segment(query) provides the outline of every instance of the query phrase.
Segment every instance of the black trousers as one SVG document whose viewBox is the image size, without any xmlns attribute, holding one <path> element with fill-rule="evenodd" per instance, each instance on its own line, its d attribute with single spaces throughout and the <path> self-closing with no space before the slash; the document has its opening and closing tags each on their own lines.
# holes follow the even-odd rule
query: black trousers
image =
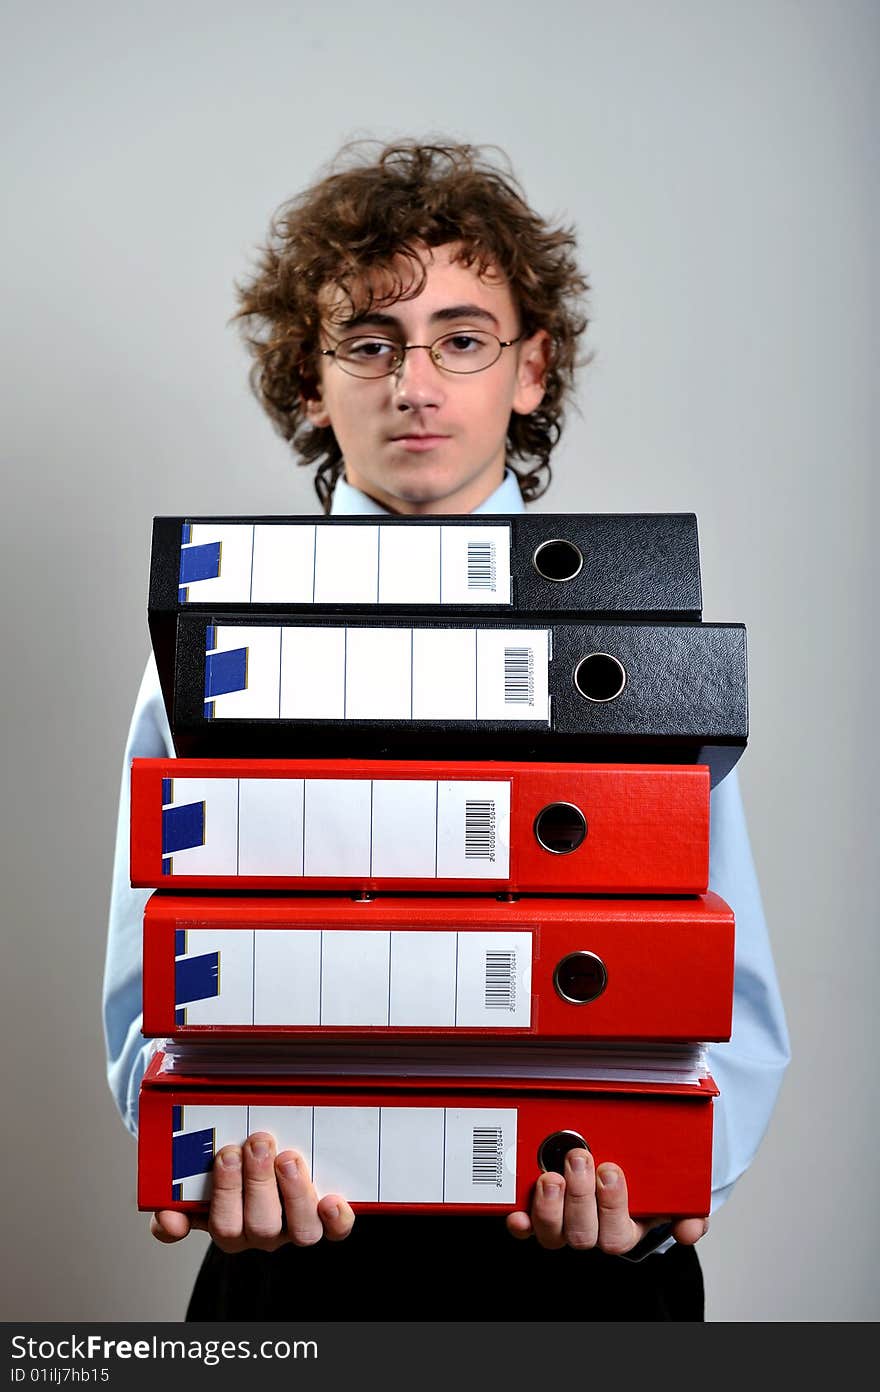
<svg viewBox="0 0 880 1392">
<path fill-rule="evenodd" d="M 380 1320 L 703 1321 L 705 1292 L 698 1257 L 694 1247 L 678 1246 L 635 1264 L 597 1251 L 545 1250 L 532 1239 L 518 1242 L 507 1233 L 503 1217 L 361 1215 L 349 1237 L 339 1244 L 322 1241 L 308 1249 L 287 1245 L 272 1253 L 249 1251 L 229 1256 L 212 1243 L 200 1269 L 187 1311 L 186 1321 L 331 1320 Z"/>
</svg>

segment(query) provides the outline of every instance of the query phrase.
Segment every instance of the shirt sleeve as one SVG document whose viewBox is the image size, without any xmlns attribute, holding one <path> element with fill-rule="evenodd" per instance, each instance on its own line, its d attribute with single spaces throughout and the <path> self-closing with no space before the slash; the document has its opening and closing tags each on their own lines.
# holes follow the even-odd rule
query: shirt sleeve
<svg viewBox="0 0 880 1392">
<path fill-rule="evenodd" d="M 123 761 L 113 871 L 103 989 L 103 1010 L 108 1082 L 117 1107 L 129 1131 L 136 1136 L 140 1081 L 155 1045 L 142 1037 L 142 937 L 144 908 L 152 890 L 131 888 L 129 863 L 130 805 L 130 764 L 134 757 L 174 757 L 174 749 L 153 656 L 149 656 L 131 722 Z"/>
<path fill-rule="evenodd" d="M 721 1092 L 714 1105 L 713 1178 L 712 1211 L 716 1211 L 728 1198 L 735 1183 L 751 1163 L 768 1126 L 790 1055 L 789 1037 L 735 769 L 712 791 L 710 833 L 710 888 L 728 903 L 735 915 L 735 970 L 732 1033 L 730 1042 L 711 1045 L 708 1050 L 709 1068 Z"/>
<path fill-rule="evenodd" d="M 711 1212 L 716 1212 L 729 1197 L 736 1182 L 752 1162 L 768 1126 L 790 1054 L 789 1038 L 752 854 L 736 768 L 712 790 L 710 818 L 710 889 L 721 896 L 735 913 L 735 959 L 733 1013 L 731 1040 L 708 1046 L 708 1065 L 721 1094 L 714 1100 L 713 1164 Z M 666 1224 L 641 1242 L 630 1259 L 663 1253 L 675 1245 Z"/>
</svg>

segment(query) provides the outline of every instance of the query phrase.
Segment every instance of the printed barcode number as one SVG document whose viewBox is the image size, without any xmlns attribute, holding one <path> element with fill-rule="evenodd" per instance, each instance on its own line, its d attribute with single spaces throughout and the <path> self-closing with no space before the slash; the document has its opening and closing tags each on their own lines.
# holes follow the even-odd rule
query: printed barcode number
<svg viewBox="0 0 880 1392">
<path fill-rule="evenodd" d="M 514 1011 L 516 1007 L 516 949 L 502 950 L 486 950 L 485 957 L 485 1008 Z"/>
<path fill-rule="evenodd" d="M 467 590 L 496 590 L 495 543 L 491 541 L 467 542 Z"/>
<path fill-rule="evenodd" d="M 465 859 L 494 861 L 496 832 L 495 819 L 495 803 L 493 799 L 465 800 Z"/>
<path fill-rule="evenodd" d="M 475 1127 L 472 1133 L 472 1184 L 491 1185 L 501 1188 L 503 1181 L 503 1133 L 501 1127 Z"/>
<path fill-rule="evenodd" d="M 504 704 L 521 704 L 530 706 L 534 705 L 534 658 L 532 649 L 524 647 L 504 647 Z"/>
</svg>

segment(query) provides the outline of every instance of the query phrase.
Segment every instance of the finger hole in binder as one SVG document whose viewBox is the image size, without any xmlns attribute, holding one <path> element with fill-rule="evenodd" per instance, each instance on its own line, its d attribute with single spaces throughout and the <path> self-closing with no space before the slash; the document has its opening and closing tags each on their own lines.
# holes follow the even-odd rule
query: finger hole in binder
<svg viewBox="0 0 880 1392">
<path fill-rule="evenodd" d="M 586 699 L 596 702 L 608 702 L 614 700 L 620 696 L 626 684 L 627 674 L 621 662 L 610 654 L 595 652 L 582 659 L 575 668 L 574 683 L 577 689 Z"/>
<path fill-rule="evenodd" d="M 541 1142 L 538 1151 L 538 1164 L 542 1171 L 563 1174 L 565 1157 L 571 1149 L 584 1149 L 590 1152 L 590 1147 L 580 1134 L 569 1130 L 553 1132 Z"/>
<path fill-rule="evenodd" d="M 532 558 L 533 567 L 543 578 L 555 583 L 564 583 L 576 577 L 581 571 L 584 561 L 583 554 L 574 543 L 560 538 L 544 541 L 535 551 Z"/>
<path fill-rule="evenodd" d="M 574 804 L 560 802 L 546 805 L 537 816 L 534 823 L 534 833 L 541 847 L 554 854 L 569 854 L 578 848 L 586 838 L 588 827 L 584 814 Z"/>
<path fill-rule="evenodd" d="M 574 1004 L 589 1003 L 602 994 L 607 986 L 608 976 L 606 966 L 596 954 L 584 950 L 572 953 L 561 959 L 554 970 L 553 984 L 561 999 Z"/>
</svg>

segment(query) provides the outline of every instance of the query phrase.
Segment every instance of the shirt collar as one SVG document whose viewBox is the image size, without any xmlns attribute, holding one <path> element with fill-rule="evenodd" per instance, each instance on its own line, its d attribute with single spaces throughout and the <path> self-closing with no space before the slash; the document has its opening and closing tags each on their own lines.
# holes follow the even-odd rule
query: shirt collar
<svg viewBox="0 0 880 1392">
<path fill-rule="evenodd" d="M 375 500 L 349 484 L 341 476 L 335 486 L 330 509 L 330 516 L 347 515 L 389 515 L 387 511 Z M 520 514 L 526 512 L 516 475 L 507 468 L 503 481 L 493 493 L 473 510 L 473 514 Z"/>
</svg>

